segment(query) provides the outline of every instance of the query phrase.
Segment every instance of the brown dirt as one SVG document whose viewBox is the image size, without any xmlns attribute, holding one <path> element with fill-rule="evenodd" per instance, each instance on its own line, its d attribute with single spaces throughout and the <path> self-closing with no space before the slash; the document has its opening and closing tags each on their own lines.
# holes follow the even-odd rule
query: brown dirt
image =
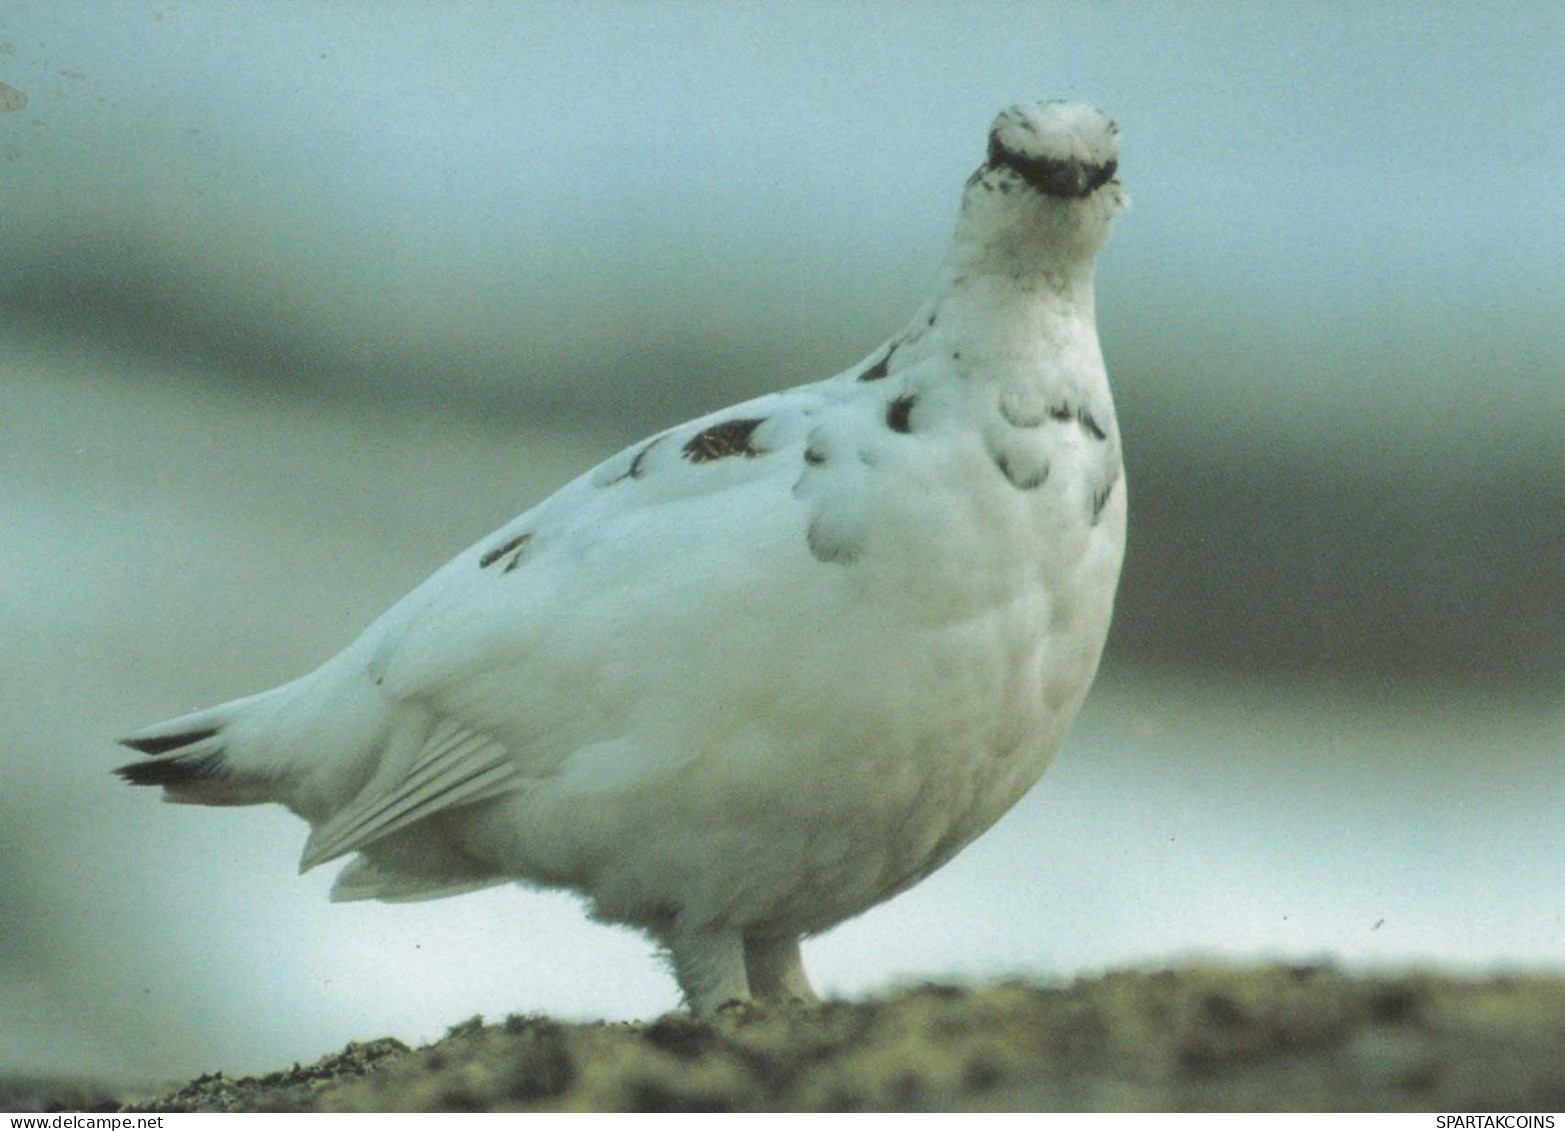
<svg viewBox="0 0 1565 1131">
<path fill-rule="evenodd" d="M 430 1046 L 414 1050 L 391 1038 L 358 1043 L 313 1065 L 238 1080 L 211 1073 L 166 1096 L 132 1103 L 132 1111 L 857 1110 L 1120 1110 L 1559 1111 L 1565 1106 L 1565 976 L 1516 975 L 1475 981 L 1422 972 L 1369 978 L 1326 967 L 1268 966 L 1250 969 L 1206 967 L 1114 973 L 1059 986 L 1014 982 L 979 990 L 931 985 L 902 991 L 885 999 L 793 1009 L 734 1008 L 708 1020 L 673 1013 L 649 1024 L 561 1024 L 542 1017 L 512 1017 L 500 1024 L 464 1023 Z"/>
</svg>

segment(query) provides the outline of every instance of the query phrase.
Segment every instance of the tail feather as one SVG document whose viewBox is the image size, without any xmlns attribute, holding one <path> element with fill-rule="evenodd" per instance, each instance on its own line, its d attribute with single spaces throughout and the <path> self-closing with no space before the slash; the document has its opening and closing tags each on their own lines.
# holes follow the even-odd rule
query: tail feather
<svg viewBox="0 0 1565 1131">
<path fill-rule="evenodd" d="M 216 736 L 219 732 L 215 727 L 200 730 L 166 733 L 159 729 L 149 732 L 143 732 L 118 740 L 120 744 L 148 755 L 160 755 Z"/>
<path fill-rule="evenodd" d="M 372 776 L 398 717 L 381 690 L 364 672 L 361 658 L 351 650 L 336 661 L 299 679 L 253 695 L 200 709 L 132 732 L 119 740 L 121 744 L 146 756 L 115 771 L 131 785 L 161 787 L 166 801 L 221 806 L 280 803 L 315 825 L 328 819 L 361 791 Z"/>
<path fill-rule="evenodd" d="M 183 786 L 200 780 L 221 776 L 223 761 L 222 751 L 200 754 L 192 754 L 178 751 L 145 761 L 124 764 L 113 771 L 131 785 L 168 787 Z"/>
<path fill-rule="evenodd" d="M 274 799 L 267 782 L 254 775 L 236 772 L 228 759 L 222 724 L 212 720 L 198 721 L 190 715 L 144 729 L 119 740 L 121 744 L 150 757 L 120 766 L 113 771 L 131 785 L 163 787 L 166 801 L 206 805 L 243 805 L 260 803 Z"/>
</svg>

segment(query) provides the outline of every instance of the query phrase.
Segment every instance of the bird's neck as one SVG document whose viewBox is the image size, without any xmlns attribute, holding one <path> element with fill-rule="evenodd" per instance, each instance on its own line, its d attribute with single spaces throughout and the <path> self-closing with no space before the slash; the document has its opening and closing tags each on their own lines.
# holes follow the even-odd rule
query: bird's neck
<svg viewBox="0 0 1565 1131">
<path fill-rule="evenodd" d="M 973 271 L 956 259 L 948 262 L 932 311 L 947 328 L 942 344 L 963 375 L 1004 385 L 1030 385 L 1040 392 L 1066 384 L 1077 385 L 1103 371 L 1095 320 L 1092 262 L 1088 261 L 1061 272 L 1041 269 L 1028 273 Z"/>
</svg>

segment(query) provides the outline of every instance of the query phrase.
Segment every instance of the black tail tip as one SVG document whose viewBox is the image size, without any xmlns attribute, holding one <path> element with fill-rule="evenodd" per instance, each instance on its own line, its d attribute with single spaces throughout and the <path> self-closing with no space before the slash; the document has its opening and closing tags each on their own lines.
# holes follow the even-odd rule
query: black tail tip
<svg viewBox="0 0 1565 1131">
<path fill-rule="evenodd" d="M 190 757 L 177 756 L 127 764 L 118 767 L 113 771 L 129 784 L 139 786 L 175 786 L 221 776 L 222 752 L 214 752 L 203 755 Z"/>
<path fill-rule="evenodd" d="M 159 734 L 143 737 L 132 737 L 118 740 L 120 744 L 148 755 L 160 755 L 213 737 L 219 732 L 214 728 L 209 728 L 172 734 Z"/>
</svg>

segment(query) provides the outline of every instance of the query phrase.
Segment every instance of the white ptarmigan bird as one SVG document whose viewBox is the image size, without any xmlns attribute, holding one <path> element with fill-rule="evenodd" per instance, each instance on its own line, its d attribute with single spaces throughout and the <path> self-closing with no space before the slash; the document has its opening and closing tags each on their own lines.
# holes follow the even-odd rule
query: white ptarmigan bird
<svg viewBox="0 0 1565 1131">
<path fill-rule="evenodd" d="M 1047 768 L 1087 693 L 1108 631 L 1125 541 L 1126 501 L 1119 435 L 1094 321 L 1093 264 L 1123 206 L 1116 125 L 1092 107 L 1053 102 L 1008 108 L 992 124 L 986 161 L 969 180 L 935 295 L 905 328 L 844 374 L 734 406 L 665 431 L 614 456 L 452 560 L 320 669 L 276 689 L 161 723 L 122 740 L 148 757 L 117 770 L 129 783 L 164 787 L 168 801 L 215 805 L 279 802 L 312 824 L 301 870 L 356 852 L 333 888 L 334 899 L 424 900 L 512 881 L 578 891 L 598 919 L 641 927 L 665 947 L 686 1002 L 699 1012 L 739 999 L 812 998 L 799 943 L 907 888 L 944 864 L 1015 804 Z"/>
</svg>

